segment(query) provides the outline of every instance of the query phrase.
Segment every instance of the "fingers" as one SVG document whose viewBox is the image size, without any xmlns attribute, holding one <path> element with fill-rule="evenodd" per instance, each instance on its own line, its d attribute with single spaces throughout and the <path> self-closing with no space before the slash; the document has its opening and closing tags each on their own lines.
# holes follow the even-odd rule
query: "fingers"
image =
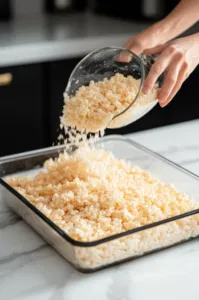
<svg viewBox="0 0 199 300">
<path fill-rule="evenodd" d="M 173 98 L 180 88 L 185 79 L 187 72 L 187 64 L 184 59 L 184 54 L 180 50 L 173 46 L 169 46 L 164 49 L 163 50 L 156 61 L 153 65 L 145 81 L 143 88 L 143 93 L 148 94 L 152 90 L 157 80 L 161 74 L 167 70 L 165 79 L 164 80 L 163 85 L 160 90 L 158 97 L 159 103 L 161 107 L 165 107 Z M 155 52 L 161 51 L 161 46 L 155 48 L 151 50 Z"/>
<path fill-rule="evenodd" d="M 128 51 L 129 50 L 134 53 L 138 55 L 141 53 L 142 53 L 143 49 L 140 42 L 136 39 L 135 38 L 131 38 L 124 44 L 123 48 L 127 49 L 127 51 L 123 51 L 120 54 L 117 58 L 118 61 L 122 62 L 126 62 L 126 63 L 131 61 L 132 57 L 132 56 Z"/>
<path fill-rule="evenodd" d="M 163 85 L 159 93 L 158 98 L 160 105 L 160 106 L 164 105 L 166 101 L 171 93 L 175 86 L 177 81 L 178 81 L 179 73 L 182 67 L 182 59 L 181 55 L 177 54 L 176 54 L 173 59 L 170 65 L 169 66 Z"/>
<path fill-rule="evenodd" d="M 132 54 L 127 50 L 125 50 L 121 52 L 120 53 L 116 58 L 116 61 L 120 62 L 124 62 L 127 63 L 131 61 L 132 59 Z"/>
<path fill-rule="evenodd" d="M 171 55 L 168 54 L 168 50 L 166 48 L 166 50 L 162 52 L 158 58 L 152 66 L 150 71 L 145 81 L 142 89 L 145 94 L 148 94 L 153 88 L 156 82 L 159 77 L 165 70 L 169 65 L 172 59 Z"/>
<path fill-rule="evenodd" d="M 170 103 L 171 101 L 175 96 L 180 89 L 183 83 L 187 78 L 188 77 L 187 68 L 187 64 L 185 63 L 183 63 L 179 72 L 177 81 L 176 82 L 176 83 L 171 92 L 167 98 L 163 103 L 162 101 L 161 107 L 164 107 Z"/>
<path fill-rule="evenodd" d="M 147 55 L 159 54 L 165 49 L 166 45 L 158 45 L 158 46 L 151 48 L 146 49 L 142 52 Z"/>
</svg>

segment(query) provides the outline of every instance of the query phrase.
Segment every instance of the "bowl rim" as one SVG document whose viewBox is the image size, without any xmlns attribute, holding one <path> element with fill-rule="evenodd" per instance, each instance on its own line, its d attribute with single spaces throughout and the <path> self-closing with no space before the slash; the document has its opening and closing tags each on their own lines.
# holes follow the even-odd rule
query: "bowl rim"
<svg viewBox="0 0 199 300">
<path fill-rule="evenodd" d="M 92 51 L 82 58 L 77 64 L 71 73 L 69 78 L 64 93 L 64 95 L 68 95 L 72 80 L 73 77 L 78 68 L 82 65 L 81 64 L 91 57 L 91 56 L 101 52 L 101 51 L 105 51 L 114 50 L 122 52 L 129 52 L 129 54 L 139 62 L 141 74 L 140 85 L 138 92 L 136 96 L 129 106 L 128 106 L 121 112 L 113 116 L 110 122 L 124 113 L 135 103 L 138 98 L 143 87 L 144 82 L 146 75 L 146 73 L 144 65 L 140 56 L 130 50 L 130 49 L 122 47 L 113 46 L 109 46 L 107 47 L 99 48 Z"/>
</svg>

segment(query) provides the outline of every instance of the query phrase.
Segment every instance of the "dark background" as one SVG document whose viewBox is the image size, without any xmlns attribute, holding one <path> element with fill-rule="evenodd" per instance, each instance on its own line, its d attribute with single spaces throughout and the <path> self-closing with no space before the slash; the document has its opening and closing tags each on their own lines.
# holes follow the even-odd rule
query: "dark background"
<svg viewBox="0 0 199 300">
<path fill-rule="evenodd" d="M 59 124 L 59 118 L 62 112 L 63 100 L 63 93 L 68 79 L 72 70 L 82 57 L 72 57 L 74 58 L 48 62 L 5 67 L 0 69 L 0 74 L 11 73 L 14 78 L 13 82 L 7 86 L 0 86 L 0 156 L 22 152 L 50 146 L 56 141 Z M 95 15 L 105 15 L 114 18 L 122 19 L 139 22 L 151 22 L 159 20 L 171 11 L 178 1 L 160 0 L 156 0 L 156 7 L 148 11 L 143 6 L 147 4 L 149 8 L 153 6 L 155 0 L 134 1 L 130 0 L 122 0 L 122 7 L 120 2 L 109 0 L 81 1 L 76 0 L 66 9 L 58 9 L 53 1 L 43 1 L 43 9 L 45 14 L 71 14 L 77 12 L 82 12 L 89 8 Z M 198 99 L 199 91 L 198 83 L 199 71 L 197 68 L 187 80 L 175 98 L 167 107 L 163 109 L 157 106 L 143 118 L 130 125 L 118 130 L 107 130 L 106 134 L 125 134 L 147 129 L 153 128 L 195 119 L 199 118 L 199 103 Z M 10 2 L 6 0 L 0 0 L 0 21 L 9 23 L 14 16 Z"/>
</svg>

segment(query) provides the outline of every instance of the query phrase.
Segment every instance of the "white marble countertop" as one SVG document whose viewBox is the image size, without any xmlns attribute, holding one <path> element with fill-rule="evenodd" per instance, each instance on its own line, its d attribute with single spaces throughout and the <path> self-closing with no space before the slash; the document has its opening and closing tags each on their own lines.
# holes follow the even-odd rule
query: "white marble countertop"
<svg viewBox="0 0 199 300">
<path fill-rule="evenodd" d="M 87 13 L 85 14 L 76 14 L 68 16 L 37 16 L 18 18 L 10 22 L 0 23 L 0 67 L 5 66 L 48 61 L 69 58 L 77 56 L 82 56 L 97 48 L 108 46 L 122 46 L 123 44 L 130 36 L 135 34 L 147 27 L 147 24 L 123 21 L 101 16 L 96 16 Z"/>
<path fill-rule="evenodd" d="M 177 300 L 175 299 L 185 300 L 189 299 L 194 300 L 198 300 L 199 256 L 199 241 L 197 240 L 186 244 L 126 263 L 117 267 L 111 268 L 91 274 L 81 274 L 72 267 L 50 247 L 31 229 L 21 220 L 14 215 L 14 214 L 0 202 L 0 299 L 5 300 L 77 300 L 81 299 L 94 300 Z M 148 147 L 183 166 L 193 172 L 199 174 L 199 120 L 133 134 L 130 136 L 136 141 Z"/>
</svg>

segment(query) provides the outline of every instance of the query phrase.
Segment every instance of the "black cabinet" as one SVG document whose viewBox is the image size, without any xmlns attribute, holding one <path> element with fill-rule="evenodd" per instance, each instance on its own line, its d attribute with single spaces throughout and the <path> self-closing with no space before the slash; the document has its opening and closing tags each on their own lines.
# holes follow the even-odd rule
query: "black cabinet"
<svg viewBox="0 0 199 300">
<path fill-rule="evenodd" d="M 93 0 L 91 8 L 96 14 L 108 15 L 107 16 L 126 20 L 142 22 L 149 22 L 149 23 L 160 20 L 170 13 L 174 8 L 181 0 L 159 0 L 154 1 L 148 0 L 141 0 L 133 2 L 133 10 L 132 7 L 132 0 L 123 0 L 121 6 L 121 3 L 114 0 Z"/>
<path fill-rule="evenodd" d="M 65 90 L 68 80 L 73 70 L 76 65 L 83 57 L 76 57 L 78 58 L 73 58 L 66 60 L 62 60 L 46 64 L 46 76 L 48 76 L 48 82 L 49 82 L 47 90 L 48 90 L 49 106 L 49 126 L 51 137 L 52 144 L 57 142 L 57 140 L 59 133 L 60 117 L 62 113 L 64 103 L 63 94 Z"/>
<path fill-rule="evenodd" d="M 17 66 L 13 67 L 0 68 L 0 156 L 8 155 L 40 148 L 44 147 L 49 143 L 46 123 L 43 78 L 43 70 L 42 65 L 36 65 Z"/>
</svg>

